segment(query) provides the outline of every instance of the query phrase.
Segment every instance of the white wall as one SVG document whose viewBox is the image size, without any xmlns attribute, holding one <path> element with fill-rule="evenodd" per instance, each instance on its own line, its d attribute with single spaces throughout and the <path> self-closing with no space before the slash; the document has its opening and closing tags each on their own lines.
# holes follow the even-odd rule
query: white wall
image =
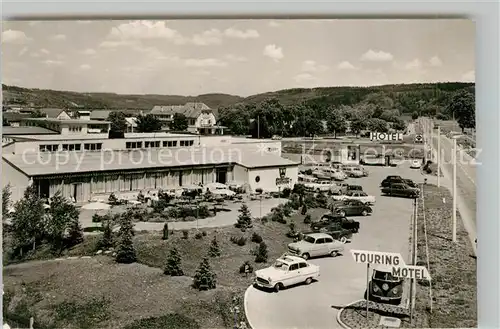
<svg viewBox="0 0 500 329">
<path fill-rule="evenodd" d="M 213 113 L 203 113 L 199 115 L 195 122 L 195 126 L 198 128 L 210 127 L 216 125 L 216 119 Z M 210 121 L 210 123 L 207 122 Z"/>
<path fill-rule="evenodd" d="M 15 202 L 21 199 L 23 195 L 25 190 L 29 185 L 29 177 L 25 175 L 12 166 L 7 162 L 2 158 L 2 174 L 1 178 L 2 184 L 2 190 L 9 182 L 11 186 L 11 201 Z"/>
<path fill-rule="evenodd" d="M 57 119 L 60 119 L 67 120 L 72 118 L 64 111 L 62 112 L 58 115 Z"/>
<path fill-rule="evenodd" d="M 234 170 L 235 182 L 240 183 L 245 183 L 249 184 L 251 191 L 254 192 L 257 188 L 261 188 L 265 192 L 275 192 L 279 191 L 279 187 L 276 184 L 276 179 L 280 177 L 279 171 L 279 167 L 264 168 L 248 169 L 238 165 L 235 165 Z M 286 167 L 286 173 L 285 177 L 289 177 L 292 181 L 287 185 L 281 185 L 281 190 L 287 187 L 292 188 L 298 179 L 298 166 Z M 258 175 L 260 179 L 259 182 L 255 182 Z"/>
</svg>

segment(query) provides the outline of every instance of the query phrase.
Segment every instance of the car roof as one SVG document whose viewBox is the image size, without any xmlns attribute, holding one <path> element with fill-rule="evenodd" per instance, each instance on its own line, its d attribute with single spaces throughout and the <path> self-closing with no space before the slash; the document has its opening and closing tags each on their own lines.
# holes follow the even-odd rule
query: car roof
<svg viewBox="0 0 500 329">
<path fill-rule="evenodd" d="M 297 256 L 288 255 L 286 255 L 279 258 L 277 259 L 288 265 L 291 264 L 298 262 L 304 262 L 306 261 L 302 258 Z"/>
<path fill-rule="evenodd" d="M 386 265 L 378 264 L 374 266 L 373 270 L 376 271 L 381 272 L 385 272 L 392 273 L 392 266 Z"/>
<path fill-rule="evenodd" d="M 306 234 L 306 236 L 310 236 L 316 239 L 321 238 L 331 238 L 331 236 L 325 233 L 309 233 L 311 234 Z"/>
</svg>

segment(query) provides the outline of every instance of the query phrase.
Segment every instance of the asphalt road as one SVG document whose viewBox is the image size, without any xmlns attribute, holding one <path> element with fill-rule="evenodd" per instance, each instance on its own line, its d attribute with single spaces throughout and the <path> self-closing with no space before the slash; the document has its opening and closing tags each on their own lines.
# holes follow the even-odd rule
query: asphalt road
<svg viewBox="0 0 500 329">
<path fill-rule="evenodd" d="M 353 241 L 346 245 L 346 250 L 342 256 L 311 259 L 312 263 L 319 265 L 321 274 L 319 280 L 308 286 L 300 285 L 283 290 L 278 293 L 263 291 L 250 286 L 247 291 L 247 316 L 254 329 L 322 329 L 341 328 L 335 319 L 339 310 L 331 306 L 341 306 L 363 298 L 366 287 L 367 274 L 365 265 L 355 263 L 348 249 L 358 249 L 401 253 L 408 260 L 409 254 L 410 222 L 412 210 L 412 199 L 406 199 L 380 196 L 379 183 L 388 175 L 399 175 L 412 179 L 417 182 L 423 182 L 424 178 L 418 170 L 411 170 L 408 162 L 397 168 L 369 167 L 370 176 L 366 178 L 349 180 L 354 184 L 362 185 L 365 191 L 377 198 L 373 214 L 367 217 L 355 217 L 361 224 L 360 232 L 353 237 Z M 434 177 L 428 177 L 429 183 L 434 183 Z M 285 244 L 282 252 L 286 251 Z"/>
</svg>

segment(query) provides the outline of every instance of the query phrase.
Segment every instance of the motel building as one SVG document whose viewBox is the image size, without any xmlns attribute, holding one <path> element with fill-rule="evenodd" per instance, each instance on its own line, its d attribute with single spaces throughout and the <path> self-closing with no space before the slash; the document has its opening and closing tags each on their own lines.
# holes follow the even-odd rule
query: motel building
<svg viewBox="0 0 500 329">
<path fill-rule="evenodd" d="M 96 200 L 106 200 L 110 193 L 124 195 L 129 194 L 133 195 L 141 191 L 154 193 L 160 189 L 167 190 L 208 183 L 238 184 L 244 186 L 249 193 L 259 188 L 266 192 L 278 191 L 287 187 L 292 188 L 298 177 L 298 163 L 281 157 L 281 142 L 273 140 L 256 140 L 226 136 L 199 136 L 184 134 L 156 133 L 127 133 L 123 139 L 108 139 L 106 134 L 55 135 L 39 135 L 14 137 L 12 142 L 3 146 L 2 179 L 3 186 L 10 183 L 13 201 L 21 199 L 27 186 L 34 184 L 40 196 L 46 198 L 53 196 L 57 191 L 81 204 Z"/>
</svg>

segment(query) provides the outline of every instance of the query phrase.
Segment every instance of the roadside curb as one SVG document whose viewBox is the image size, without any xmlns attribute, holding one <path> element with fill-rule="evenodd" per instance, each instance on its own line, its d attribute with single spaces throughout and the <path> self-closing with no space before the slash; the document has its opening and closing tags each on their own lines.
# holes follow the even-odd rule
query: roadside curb
<svg viewBox="0 0 500 329">
<path fill-rule="evenodd" d="M 353 329 L 350 327 L 341 320 L 341 314 L 344 309 L 359 302 L 364 301 L 364 299 L 360 299 L 350 303 L 345 306 L 341 308 L 337 314 L 336 318 L 338 323 L 339 323 L 342 328 L 347 329 Z"/>
<path fill-rule="evenodd" d="M 250 328 L 248 329 L 256 329 L 254 325 L 252 325 L 251 321 L 248 315 L 248 305 L 247 307 L 248 299 L 248 295 L 250 290 L 253 286 L 254 285 L 250 285 L 246 290 L 244 296 L 244 308 L 245 316 Z M 345 328 L 348 329 L 350 328 Z"/>
</svg>

